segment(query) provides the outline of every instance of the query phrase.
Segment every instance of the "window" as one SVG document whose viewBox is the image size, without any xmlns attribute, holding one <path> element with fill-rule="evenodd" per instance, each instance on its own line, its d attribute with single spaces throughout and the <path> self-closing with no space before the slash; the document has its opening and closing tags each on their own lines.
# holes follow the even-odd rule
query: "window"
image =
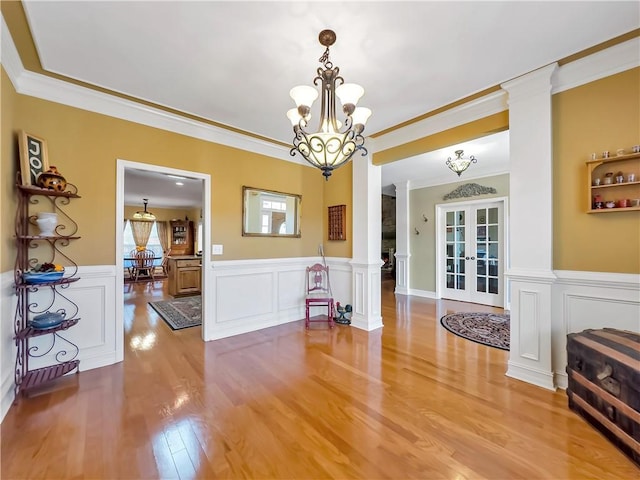
<svg viewBox="0 0 640 480">
<path fill-rule="evenodd" d="M 286 202 L 273 200 L 263 199 L 262 202 L 261 216 L 262 220 L 261 225 L 261 233 L 266 234 L 276 233 L 281 234 L 286 234 L 286 216 L 287 206 Z"/>
<path fill-rule="evenodd" d="M 155 223 L 154 221 L 151 232 L 146 248 L 153 251 L 156 257 L 163 257 L 163 250 L 159 240 L 156 221 Z M 128 256 L 130 252 L 136 248 L 136 245 L 134 240 L 130 221 L 127 221 L 124 231 L 123 250 L 125 256 Z M 130 266 L 130 261 L 125 262 L 125 267 Z"/>
</svg>

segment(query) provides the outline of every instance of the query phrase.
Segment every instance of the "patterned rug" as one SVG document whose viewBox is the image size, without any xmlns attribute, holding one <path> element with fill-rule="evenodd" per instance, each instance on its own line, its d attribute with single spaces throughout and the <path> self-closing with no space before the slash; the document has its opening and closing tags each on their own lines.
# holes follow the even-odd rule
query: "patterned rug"
<svg viewBox="0 0 640 480">
<path fill-rule="evenodd" d="M 502 314 L 474 312 L 461 312 L 446 315 L 441 318 L 441 324 L 449 331 L 459 336 L 472 341 L 489 346 L 505 350 L 509 350 L 510 346 L 510 317 L 508 313 Z"/>
<path fill-rule="evenodd" d="M 173 330 L 177 330 L 197 326 L 202 324 L 201 303 L 201 295 L 178 298 L 169 301 L 149 302 L 149 304 L 159 315 Z"/>
</svg>

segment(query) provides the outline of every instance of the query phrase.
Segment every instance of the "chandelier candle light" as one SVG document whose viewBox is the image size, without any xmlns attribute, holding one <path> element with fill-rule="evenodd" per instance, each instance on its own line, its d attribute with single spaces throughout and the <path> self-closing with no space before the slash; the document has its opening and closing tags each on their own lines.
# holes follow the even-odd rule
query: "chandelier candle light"
<svg viewBox="0 0 640 480">
<path fill-rule="evenodd" d="M 471 163 L 476 163 L 477 159 L 473 156 L 466 158 L 463 157 L 463 150 L 456 150 L 455 152 L 456 158 L 452 160 L 449 156 L 446 162 L 446 165 L 459 176 L 469 167 Z"/>
<path fill-rule="evenodd" d="M 318 76 L 314 80 L 314 85 L 321 83 L 321 109 L 318 130 L 314 133 L 308 132 L 306 128 L 311 117 L 311 106 L 318 96 L 317 88 L 309 86 L 296 86 L 289 92 L 298 107 L 288 111 L 287 116 L 292 123 L 295 135 L 290 153 L 293 157 L 297 153 L 314 166 L 321 169 L 326 181 L 334 170 L 347 162 L 357 150 L 361 150 L 364 157 L 367 153 L 362 134 L 366 122 L 371 113 L 370 109 L 355 106 L 365 90 L 359 85 L 346 83 L 339 73 L 339 67 L 334 67 L 329 58 L 329 47 L 335 43 L 336 35 L 332 30 L 323 30 L 319 35 L 319 43 L 327 48 L 318 61 L 324 66 L 317 69 Z M 342 124 L 336 119 L 336 95 L 341 101 L 346 118 L 341 132 Z"/>
</svg>

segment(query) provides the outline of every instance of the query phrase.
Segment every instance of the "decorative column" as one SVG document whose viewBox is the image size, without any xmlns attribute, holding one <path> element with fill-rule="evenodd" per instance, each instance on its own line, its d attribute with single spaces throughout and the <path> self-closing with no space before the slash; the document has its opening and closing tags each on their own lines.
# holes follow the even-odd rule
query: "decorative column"
<svg viewBox="0 0 640 480">
<path fill-rule="evenodd" d="M 381 266 L 383 262 L 380 257 L 381 247 L 381 167 L 372 165 L 370 156 L 355 155 L 353 161 L 353 242 L 352 277 L 353 310 L 351 320 L 351 326 L 370 331 L 382 327 L 381 306 Z"/>
<path fill-rule="evenodd" d="M 398 294 L 409 295 L 409 280 L 410 276 L 409 267 L 410 252 L 409 239 L 409 180 L 395 184 L 396 190 L 396 243 L 395 266 L 396 277 L 395 292 Z"/>
<path fill-rule="evenodd" d="M 510 140 L 510 194 L 509 231 L 510 263 L 506 274 L 509 280 L 511 302 L 511 319 L 510 352 L 507 375 L 548 389 L 555 389 L 551 354 L 551 294 L 555 276 L 553 272 L 552 258 L 552 141 L 551 78 L 558 65 L 553 64 L 500 85 L 508 92 Z"/>
</svg>

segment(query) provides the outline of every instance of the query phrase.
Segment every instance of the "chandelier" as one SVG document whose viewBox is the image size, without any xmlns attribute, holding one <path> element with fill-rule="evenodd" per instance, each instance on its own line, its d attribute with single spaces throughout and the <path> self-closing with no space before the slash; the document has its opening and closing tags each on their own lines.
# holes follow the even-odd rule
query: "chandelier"
<svg viewBox="0 0 640 480">
<path fill-rule="evenodd" d="M 147 211 L 147 209 L 148 199 L 144 198 L 143 200 L 144 206 L 144 211 L 138 211 L 134 214 L 132 218 L 135 220 L 149 221 L 153 221 L 156 220 L 156 216 L 152 213 Z"/>
<path fill-rule="evenodd" d="M 294 132 L 293 148 L 289 151 L 293 157 L 297 152 L 308 162 L 321 170 L 326 181 L 334 170 L 346 163 L 357 150 L 361 150 L 363 156 L 367 154 L 362 134 L 366 121 L 372 112 L 369 108 L 356 107 L 357 102 L 364 93 L 364 89 L 360 85 L 345 83 L 339 72 L 339 67 L 334 67 L 329 58 L 329 48 L 336 41 L 336 34 L 331 30 L 323 30 L 319 35 L 319 43 L 327 48 L 318 61 L 324 66 L 317 68 L 317 75 L 314 80 L 314 85 L 321 85 L 321 109 L 317 132 L 309 132 L 307 128 L 311 115 L 311 106 L 318 96 L 317 88 L 309 86 L 296 86 L 289 92 L 298 107 L 288 111 L 287 116 L 292 123 Z M 341 122 L 336 119 L 336 96 L 341 100 L 343 112 L 346 116 L 343 129 Z"/>
<path fill-rule="evenodd" d="M 446 165 L 459 176 L 469 167 L 471 163 L 476 163 L 477 159 L 473 156 L 466 158 L 463 157 L 463 150 L 456 150 L 455 152 L 456 158 L 452 160 L 449 156 L 446 162 Z"/>
</svg>

